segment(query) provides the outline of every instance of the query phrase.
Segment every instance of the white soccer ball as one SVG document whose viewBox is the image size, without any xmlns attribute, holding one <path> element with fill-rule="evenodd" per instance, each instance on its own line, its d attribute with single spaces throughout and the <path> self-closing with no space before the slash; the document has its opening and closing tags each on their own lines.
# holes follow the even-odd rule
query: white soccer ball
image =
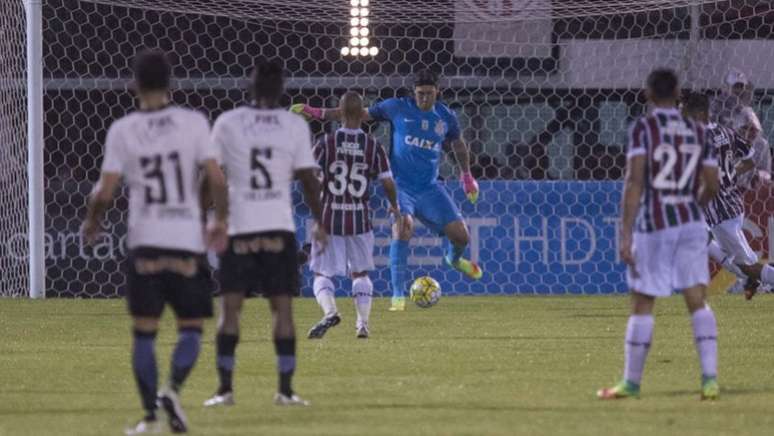
<svg viewBox="0 0 774 436">
<path fill-rule="evenodd" d="M 410 299 L 418 306 L 422 308 L 428 308 L 437 304 L 441 296 L 441 289 L 439 283 L 431 277 L 427 276 L 416 278 L 412 284 L 410 290 Z"/>
</svg>

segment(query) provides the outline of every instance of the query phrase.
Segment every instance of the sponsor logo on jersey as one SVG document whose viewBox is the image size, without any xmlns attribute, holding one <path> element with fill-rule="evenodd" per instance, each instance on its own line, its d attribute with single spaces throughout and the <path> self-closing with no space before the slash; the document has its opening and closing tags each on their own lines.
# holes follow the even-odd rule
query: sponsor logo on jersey
<svg viewBox="0 0 774 436">
<path fill-rule="evenodd" d="M 429 121 L 424 119 L 423 119 L 421 123 L 421 128 L 426 131 L 429 130 Z"/>
<path fill-rule="evenodd" d="M 443 120 L 438 120 L 435 125 L 434 129 L 436 134 L 439 136 L 443 137 L 445 135 L 446 131 L 446 124 Z"/>
<path fill-rule="evenodd" d="M 435 141 L 424 139 L 418 137 L 407 135 L 405 138 L 405 144 L 426 149 L 433 149 L 440 148 L 440 143 L 436 143 Z"/>
</svg>

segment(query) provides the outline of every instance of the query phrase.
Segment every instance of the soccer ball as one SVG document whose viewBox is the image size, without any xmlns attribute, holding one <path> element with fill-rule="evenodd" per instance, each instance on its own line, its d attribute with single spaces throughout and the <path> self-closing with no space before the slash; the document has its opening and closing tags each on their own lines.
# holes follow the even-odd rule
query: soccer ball
<svg viewBox="0 0 774 436">
<path fill-rule="evenodd" d="M 439 283 L 431 277 L 427 276 L 423 276 L 416 279 L 412 284 L 410 290 L 410 299 L 418 306 L 422 308 L 428 308 L 437 304 L 441 296 L 441 289 Z"/>
</svg>

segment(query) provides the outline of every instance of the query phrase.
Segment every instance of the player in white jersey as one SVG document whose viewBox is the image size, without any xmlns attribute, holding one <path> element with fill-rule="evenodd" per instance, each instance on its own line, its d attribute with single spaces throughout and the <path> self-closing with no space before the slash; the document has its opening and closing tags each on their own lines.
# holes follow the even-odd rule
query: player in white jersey
<svg viewBox="0 0 774 436">
<path fill-rule="evenodd" d="M 317 165 L 312 154 L 310 129 L 302 117 L 279 108 L 279 101 L 284 91 L 284 81 L 281 67 L 272 63 L 261 63 L 254 70 L 251 88 L 254 103 L 224 112 L 214 123 L 211 142 L 221 153 L 222 164 L 227 174 L 230 204 L 229 229 L 229 246 L 221 258 L 219 276 L 222 296 L 216 343 L 216 363 L 219 379 L 219 386 L 214 396 L 205 402 L 205 406 L 229 405 L 234 403 L 233 378 L 235 351 L 239 337 L 239 317 L 245 293 L 256 290 L 268 298 L 273 320 L 273 336 L 277 360 L 279 387 L 273 401 L 279 405 L 308 405 L 306 401 L 294 394 L 291 383 L 296 361 L 296 343 L 291 304 L 292 298 L 299 290 L 299 274 L 291 189 L 294 178 L 301 182 L 306 202 L 316 222 L 321 220 L 319 181 L 316 176 Z M 322 227 L 314 226 L 313 239 L 324 249 L 327 235 Z"/>
<path fill-rule="evenodd" d="M 341 319 L 336 306 L 334 285 L 331 279 L 337 276 L 352 276 L 352 294 L 357 315 L 355 326 L 357 338 L 368 338 L 373 285 L 368 274 L 374 267 L 373 255 L 374 241 L 369 204 L 369 197 L 372 179 L 379 178 L 389 200 L 391 212 L 396 221 L 401 223 L 396 188 L 385 151 L 375 139 L 361 130 L 363 112 L 361 95 L 351 91 L 341 96 L 340 105 L 344 126 L 331 134 L 324 135 L 315 144 L 314 155 L 321 169 L 323 184 L 323 226 L 331 236 L 329 247 L 323 253 L 313 245 L 311 267 L 315 275 L 313 286 L 315 296 L 325 315 L 308 333 L 309 339 L 322 338 L 328 329 L 338 324 Z"/>
<path fill-rule="evenodd" d="M 212 316 L 212 285 L 204 259 L 205 240 L 199 196 L 199 174 L 202 169 L 216 207 L 216 219 L 207 229 L 210 246 L 217 250 L 225 249 L 227 204 L 225 179 L 217 162 L 217 152 L 209 144 L 209 122 L 204 116 L 194 111 L 171 105 L 167 96 L 171 68 L 164 54 L 156 51 L 147 51 L 138 55 L 133 65 L 140 109 L 114 122 L 108 131 L 100 179 L 89 201 L 87 218 L 83 225 L 84 238 L 92 243 L 99 235 L 101 221 L 122 178 L 129 187 L 128 262 L 128 307 L 133 318 L 134 338 L 132 364 L 146 416 L 134 427 L 126 430 L 126 435 L 160 432 L 156 416 L 157 402 L 167 414 L 172 432 L 186 432 L 187 424 L 177 394 L 198 357 L 204 319 Z M 169 303 L 177 315 L 178 341 L 172 356 L 169 384 L 157 393 L 158 376 L 154 348 L 159 322 L 165 303 Z"/>
<path fill-rule="evenodd" d="M 708 247 L 710 257 L 720 265 L 740 277 L 748 295 L 752 294 L 759 284 L 754 280 L 749 280 L 736 264 L 751 265 L 758 263 L 757 254 L 752 250 L 742 229 L 744 220 L 744 207 L 742 189 L 738 184 L 738 178 L 754 168 L 753 156 L 754 152 L 746 140 L 730 128 L 711 122 L 707 127 L 707 139 L 716 148 L 720 172 L 720 189 L 717 196 L 713 198 L 704 210 L 706 221 L 713 238 Z M 683 102 L 683 115 L 706 124 L 709 120 L 709 100 L 704 94 L 692 94 Z"/>
<path fill-rule="evenodd" d="M 681 290 L 692 319 L 694 336 L 702 371 L 702 399 L 716 399 L 719 394 L 717 379 L 717 329 L 715 317 L 706 302 L 706 286 L 709 280 L 706 227 L 701 209 L 716 195 L 719 185 L 717 163 L 712 144 L 707 142 L 703 125 L 681 115 L 676 106 L 679 90 L 677 77 L 673 71 L 657 69 L 648 76 L 647 96 L 654 110 L 633 122 L 630 132 L 626 179 L 623 193 L 620 247 L 621 258 L 627 265 L 627 280 L 632 294 L 632 309 L 625 336 L 625 363 L 623 380 L 613 387 L 599 390 L 596 395 L 603 400 L 638 396 L 643 369 L 650 346 L 654 324 L 653 309 L 656 297 L 669 296 L 675 290 Z"/>
</svg>

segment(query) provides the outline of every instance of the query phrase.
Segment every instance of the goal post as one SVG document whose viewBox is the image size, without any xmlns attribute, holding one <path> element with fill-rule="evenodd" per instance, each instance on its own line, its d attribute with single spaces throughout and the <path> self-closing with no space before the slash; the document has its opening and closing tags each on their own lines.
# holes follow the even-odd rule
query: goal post
<svg viewBox="0 0 774 436">
<path fill-rule="evenodd" d="M 44 178 L 43 83 L 42 18 L 42 0 L 25 0 L 27 24 L 26 28 L 27 48 L 27 96 L 28 118 L 28 175 L 29 269 L 29 297 L 34 298 L 45 298 L 46 292 L 45 267 L 44 218 L 45 208 Z"/>
</svg>

